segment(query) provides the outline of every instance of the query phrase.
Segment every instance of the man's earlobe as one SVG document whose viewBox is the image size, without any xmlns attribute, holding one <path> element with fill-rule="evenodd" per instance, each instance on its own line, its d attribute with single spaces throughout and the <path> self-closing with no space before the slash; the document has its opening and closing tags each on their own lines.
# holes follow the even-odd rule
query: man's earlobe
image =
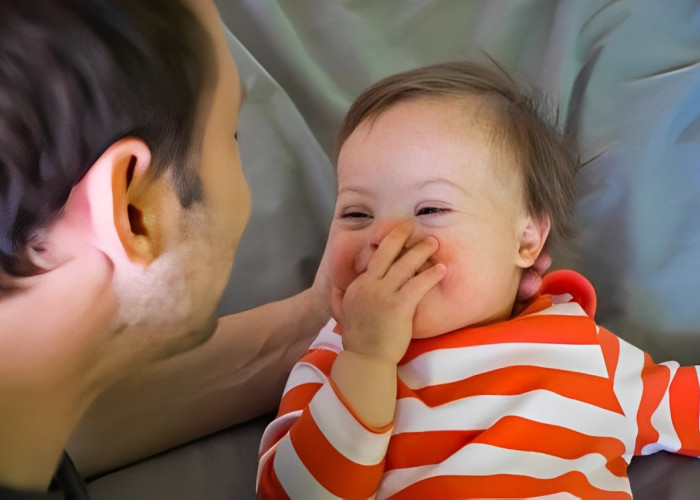
<svg viewBox="0 0 700 500">
<path fill-rule="evenodd" d="M 528 217 L 524 225 L 520 238 L 518 254 L 516 258 L 516 265 L 521 268 L 525 269 L 532 266 L 542 250 L 545 244 L 551 228 L 551 219 L 546 215 L 537 219 L 531 216 Z"/>
</svg>

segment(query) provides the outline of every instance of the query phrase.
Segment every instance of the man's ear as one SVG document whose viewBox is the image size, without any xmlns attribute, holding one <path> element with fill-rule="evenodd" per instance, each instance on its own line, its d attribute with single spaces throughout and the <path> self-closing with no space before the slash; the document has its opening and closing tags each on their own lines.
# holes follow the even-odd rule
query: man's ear
<svg viewBox="0 0 700 500">
<path fill-rule="evenodd" d="M 143 193 L 150 183 L 148 177 L 148 169 L 151 163 L 152 156 L 149 148 L 142 140 L 134 138 L 124 138 L 111 145 L 100 158 L 98 162 L 107 163 L 101 167 L 111 170 L 113 213 L 114 225 L 119 239 L 129 259 L 135 262 L 146 264 L 150 263 L 156 256 L 151 238 L 155 234 L 151 214 L 144 212 L 142 205 Z"/>
<path fill-rule="evenodd" d="M 542 250 L 549 234 L 551 227 L 551 219 L 547 214 L 537 218 L 529 215 L 524 222 L 520 237 L 518 253 L 516 257 L 516 265 L 521 268 L 525 269 L 532 266 Z"/>
<path fill-rule="evenodd" d="M 150 148 L 140 138 L 126 137 L 114 142 L 92 166 L 83 180 L 76 187 L 86 200 L 89 207 L 94 232 L 97 239 L 95 243 L 115 260 L 121 255 L 133 263 L 145 265 L 150 263 L 160 254 L 167 231 L 180 213 L 171 205 L 180 203 L 166 175 L 154 180 L 149 171 L 152 159 Z"/>
</svg>

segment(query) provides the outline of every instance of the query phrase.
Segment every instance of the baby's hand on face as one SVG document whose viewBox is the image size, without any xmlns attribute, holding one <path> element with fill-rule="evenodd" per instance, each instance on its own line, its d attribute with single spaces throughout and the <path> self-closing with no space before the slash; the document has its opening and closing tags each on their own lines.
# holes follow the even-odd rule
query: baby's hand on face
<svg viewBox="0 0 700 500">
<path fill-rule="evenodd" d="M 332 292 L 332 306 L 336 318 L 343 327 L 343 344 L 345 350 L 397 364 L 404 355 L 412 336 L 413 317 L 418 304 L 428 291 L 444 277 L 447 268 L 441 263 L 416 273 L 438 249 L 438 241 L 433 237 L 428 237 L 404 251 L 406 243 L 412 231 L 410 224 L 402 223 L 393 228 L 381 242 L 368 264 L 366 271 L 355 279 L 344 292 L 334 286 Z"/>
</svg>

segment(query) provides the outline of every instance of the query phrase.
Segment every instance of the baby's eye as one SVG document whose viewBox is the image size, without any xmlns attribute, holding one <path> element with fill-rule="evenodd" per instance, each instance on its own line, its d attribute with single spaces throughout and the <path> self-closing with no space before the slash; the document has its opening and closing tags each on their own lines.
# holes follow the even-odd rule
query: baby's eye
<svg viewBox="0 0 700 500">
<path fill-rule="evenodd" d="M 439 214 L 446 213 L 450 210 L 444 208 L 438 207 L 424 207 L 419 209 L 418 209 L 416 213 L 417 216 Z"/>
<path fill-rule="evenodd" d="M 343 213 L 341 217 L 345 219 L 358 219 L 367 218 L 371 217 L 367 214 L 362 212 L 353 211 L 351 212 Z"/>
</svg>

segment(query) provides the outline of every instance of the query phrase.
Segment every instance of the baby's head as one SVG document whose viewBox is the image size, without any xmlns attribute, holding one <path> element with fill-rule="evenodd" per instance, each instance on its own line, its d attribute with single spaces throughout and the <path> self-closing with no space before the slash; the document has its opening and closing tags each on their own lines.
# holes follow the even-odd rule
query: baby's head
<svg viewBox="0 0 700 500">
<path fill-rule="evenodd" d="M 414 316 L 414 338 L 429 337 L 469 325 L 487 324 L 510 317 L 522 271 L 531 266 L 541 251 L 550 232 L 560 238 L 569 235 L 574 196 L 573 179 L 578 163 L 575 148 L 539 114 L 537 106 L 506 73 L 472 63 L 461 62 L 435 65 L 391 76 L 368 88 L 351 107 L 338 134 L 338 196 L 329 244 L 332 281 L 343 290 L 362 272 L 381 239 L 399 220 L 409 220 L 415 229 L 406 246 L 432 234 L 441 245 L 429 262 L 446 264 L 446 277 L 424 297 Z"/>
</svg>

